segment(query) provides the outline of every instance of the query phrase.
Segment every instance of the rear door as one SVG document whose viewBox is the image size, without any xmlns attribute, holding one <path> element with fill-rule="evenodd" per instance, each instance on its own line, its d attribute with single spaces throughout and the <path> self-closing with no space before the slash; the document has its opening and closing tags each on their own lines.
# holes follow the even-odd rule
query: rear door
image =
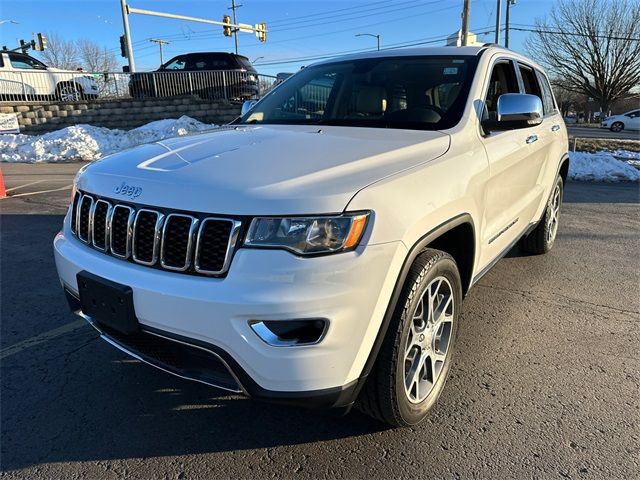
<svg viewBox="0 0 640 480">
<path fill-rule="evenodd" d="M 481 139 L 489 161 L 490 169 L 490 178 L 486 186 L 484 215 L 481 236 L 480 264 L 483 268 L 514 242 L 528 226 L 541 196 L 538 178 L 545 157 L 541 127 L 535 127 L 484 134 Z M 484 100 L 485 107 L 484 116 L 491 118 L 497 116 L 497 104 L 499 96 L 506 93 L 526 93 L 518 70 L 520 66 L 511 58 L 497 57 L 490 70 Z"/>
</svg>

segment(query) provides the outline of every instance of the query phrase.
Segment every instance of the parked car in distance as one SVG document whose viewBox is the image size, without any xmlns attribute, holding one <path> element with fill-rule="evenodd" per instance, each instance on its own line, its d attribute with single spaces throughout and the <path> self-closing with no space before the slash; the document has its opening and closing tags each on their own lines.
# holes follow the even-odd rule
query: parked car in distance
<svg viewBox="0 0 640 480">
<path fill-rule="evenodd" d="M 332 59 L 301 70 L 256 103 L 247 103 L 239 120 L 211 132 L 166 140 L 120 152 L 84 167 L 75 179 L 72 203 L 53 245 L 57 270 L 71 308 L 96 328 L 105 340 L 137 359 L 179 376 L 263 400 L 347 411 L 353 406 L 390 425 L 413 425 L 423 420 L 442 392 L 452 364 L 464 295 L 517 243 L 524 252 L 543 255 L 555 245 L 569 164 L 567 131 L 542 68 L 528 58 L 495 45 L 387 50 Z"/>
<path fill-rule="evenodd" d="M 576 124 L 578 120 L 576 115 L 569 115 L 565 117 L 564 116 L 564 120 L 565 124 L 570 125 Z"/>
<path fill-rule="evenodd" d="M 232 53 L 218 52 L 201 52 L 179 55 L 171 59 L 154 72 L 138 72 L 131 74 L 129 88 L 131 96 L 135 98 L 160 97 L 167 97 L 185 95 L 198 95 L 204 98 L 223 98 L 235 100 L 242 100 L 256 97 L 259 93 L 257 72 L 246 57 Z"/>
<path fill-rule="evenodd" d="M 75 101 L 83 99 L 92 99 L 98 97 L 98 87 L 94 78 L 90 75 L 76 71 L 59 69 L 47 66 L 40 61 L 26 54 L 6 51 L 1 51 L 0 56 L 0 100 L 20 100 L 55 99 L 63 101 Z"/>
<path fill-rule="evenodd" d="M 619 132 L 623 130 L 640 130 L 640 110 L 636 109 L 619 115 L 615 115 L 604 118 L 599 127 L 609 129 L 614 132 Z"/>
</svg>

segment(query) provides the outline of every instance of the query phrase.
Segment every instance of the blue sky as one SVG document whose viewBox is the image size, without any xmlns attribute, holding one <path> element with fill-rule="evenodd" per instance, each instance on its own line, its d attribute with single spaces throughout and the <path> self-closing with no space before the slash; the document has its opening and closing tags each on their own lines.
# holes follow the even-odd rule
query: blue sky
<svg viewBox="0 0 640 480">
<path fill-rule="evenodd" d="M 312 60 L 297 60 L 302 58 L 327 55 L 375 47 L 375 37 L 355 37 L 356 33 L 381 34 L 383 46 L 442 38 L 460 28 L 460 12 L 464 0 L 238 0 L 238 22 L 254 24 L 265 20 L 269 30 L 267 44 L 262 44 L 250 33 L 239 33 L 240 53 L 257 62 L 260 72 L 296 71 L 301 65 L 310 64 Z M 0 23 L 0 44 L 13 48 L 19 38 L 30 39 L 33 32 L 53 31 L 69 40 L 89 38 L 119 53 L 118 38 L 123 31 L 119 0 L 3 0 L 0 4 L 0 20 L 15 20 L 18 24 Z M 173 55 L 190 51 L 233 51 L 233 39 L 223 36 L 222 27 L 132 14 L 130 19 L 137 70 L 156 68 L 159 63 L 158 46 L 149 42 L 148 38 L 163 38 L 172 42 L 165 47 L 165 61 Z M 219 20 L 227 13 L 231 0 L 128 0 L 135 7 Z M 536 17 L 546 15 L 555 0 L 519 0 L 511 10 L 511 24 L 531 25 Z M 471 25 L 473 32 L 494 29 L 496 0 L 471 0 Z M 527 32 L 511 31 L 511 48 L 522 51 Z M 493 41 L 494 33 L 478 37 L 483 41 Z M 439 39 L 434 45 L 443 45 Z M 292 61 L 286 64 L 274 62 Z"/>
</svg>

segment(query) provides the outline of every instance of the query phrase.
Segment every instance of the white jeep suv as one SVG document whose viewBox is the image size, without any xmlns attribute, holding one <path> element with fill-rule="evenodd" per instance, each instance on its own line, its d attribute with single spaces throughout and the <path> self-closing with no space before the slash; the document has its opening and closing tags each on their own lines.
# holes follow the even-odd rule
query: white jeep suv
<svg viewBox="0 0 640 480">
<path fill-rule="evenodd" d="M 74 200 L 54 243 L 57 268 L 71 308 L 95 327 L 106 341 L 138 359 L 177 375 L 259 399 L 302 405 L 348 410 L 354 404 L 373 416 L 394 425 L 412 425 L 423 419 L 442 391 L 450 368 L 464 294 L 517 242 L 528 252 L 545 253 L 554 245 L 568 166 L 566 130 L 541 67 L 514 52 L 491 46 L 397 50 L 350 56 L 315 64 L 289 78 L 231 124 L 207 133 L 161 141 L 120 152 L 83 168 L 76 178 Z"/>
</svg>

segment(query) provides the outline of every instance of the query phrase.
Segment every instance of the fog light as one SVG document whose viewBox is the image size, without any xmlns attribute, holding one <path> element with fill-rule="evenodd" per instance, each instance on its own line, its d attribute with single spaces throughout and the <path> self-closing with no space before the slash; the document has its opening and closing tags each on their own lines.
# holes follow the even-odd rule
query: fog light
<svg viewBox="0 0 640 480">
<path fill-rule="evenodd" d="M 307 319 L 303 320 L 251 321 L 248 323 L 255 333 L 266 343 L 272 346 L 297 346 L 317 344 L 322 340 L 327 329 L 328 321 L 324 319 Z"/>
</svg>

